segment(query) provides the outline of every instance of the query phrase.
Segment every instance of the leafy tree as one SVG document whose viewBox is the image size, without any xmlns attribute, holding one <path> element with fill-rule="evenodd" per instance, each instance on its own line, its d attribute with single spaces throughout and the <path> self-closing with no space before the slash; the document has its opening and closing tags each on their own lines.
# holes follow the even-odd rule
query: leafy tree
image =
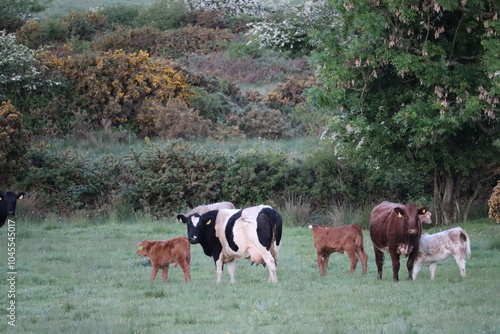
<svg viewBox="0 0 500 334">
<path fill-rule="evenodd" d="M 333 1 L 329 2 L 338 16 L 333 17 L 331 31 L 317 31 L 314 38 L 318 48 L 315 57 L 321 87 L 310 91 L 309 101 L 331 112 L 332 116 L 328 129 L 336 153 L 345 159 L 355 159 L 383 173 L 402 174 L 409 170 L 420 171 L 421 178 L 411 180 L 416 183 L 426 182 L 425 174 L 433 181 L 435 214 L 437 223 L 449 224 L 459 219 L 460 196 L 466 180 L 481 173 L 484 180 L 491 183 L 491 169 L 487 170 L 485 166 L 498 165 L 499 150 L 493 145 L 500 135 L 499 107 L 500 103 L 500 34 L 499 5 L 497 1 L 474 0 L 470 1 L 440 0 L 417 1 L 411 0 L 363 0 Z M 474 187 L 482 187 L 478 182 Z"/>
</svg>

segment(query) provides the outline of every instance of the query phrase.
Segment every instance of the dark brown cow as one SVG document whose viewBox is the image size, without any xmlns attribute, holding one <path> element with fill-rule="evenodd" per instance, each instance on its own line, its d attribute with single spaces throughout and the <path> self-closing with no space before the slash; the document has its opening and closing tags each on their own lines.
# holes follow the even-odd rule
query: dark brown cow
<svg viewBox="0 0 500 334">
<path fill-rule="evenodd" d="M 345 250 L 351 262 L 350 275 L 352 276 L 356 268 L 358 256 L 362 264 L 362 274 L 365 275 L 367 270 L 367 256 L 364 251 L 362 230 L 357 224 L 343 226 L 332 228 L 328 226 L 310 225 L 308 226 L 312 231 L 314 242 L 314 246 L 317 252 L 317 261 L 320 275 L 325 275 L 330 255 L 335 252 L 342 254 Z"/>
<path fill-rule="evenodd" d="M 136 253 L 138 256 L 147 257 L 151 260 L 152 265 L 152 269 L 150 281 L 153 283 L 157 275 L 158 270 L 162 269 L 163 284 L 167 283 L 169 265 L 173 264 L 174 266 L 179 265 L 183 271 L 184 277 L 184 282 L 191 282 L 190 269 L 190 244 L 187 238 L 183 237 L 178 237 L 169 240 L 159 241 L 142 240 L 138 245 L 138 249 Z"/>
<path fill-rule="evenodd" d="M 390 252 L 393 270 L 393 277 L 394 281 L 399 281 L 400 256 L 408 257 L 407 266 L 409 273 L 409 279 L 412 279 L 412 275 L 413 265 L 418 253 L 419 243 L 422 231 L 422 220 L 427 221 L 426 216 L 421 216 L 429 212 L 426 207 L 417 208 L 413 203 L 405 205 L 384 201 L 372 210 L 370 218 L 370 234 L 374 247 L 375 257 L 378 273 L 378 279 L 382 279 L 382 268 L 384 260 L 384 253 Z"/>
</svg>

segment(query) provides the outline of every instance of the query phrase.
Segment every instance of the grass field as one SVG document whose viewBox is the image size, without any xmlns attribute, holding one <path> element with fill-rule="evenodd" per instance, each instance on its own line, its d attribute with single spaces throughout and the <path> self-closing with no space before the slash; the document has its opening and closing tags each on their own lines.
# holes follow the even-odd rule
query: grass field
<svg viewBox="0 0 500 334">
<path fill-rule="evenodd" d="M 349 263 L 346 255 L 333 254 L 326 277 L 319 277 L 310 230 L 305 227 L 285 228 L 278 269 L 278 284 L 269 284 L 267 268 L 251 266 L 247 260 L 238 261 L 236 268 L 237 284 L 230 285 L 228 274 L 224 272 L 223 283 L 216 285 L 214 262 L 204 255 L 199 244 L 192 247 L 192 282 L 184 285 L 180 268 L 171 268 L 168 285 L 161 285 L 161 274 L 152 286 L 149 282 L 150 267 L 144 266 L 135 254 L 136 243 L 146 238 L 152 240 L 165 239 L 186 234 L 185 226 L 174 222 L 143 219 L 133 223 L 52 220 L 39 223 L 24 221 L 15 218 L 16 266 L 15 298 L 8 297 L 8 290 L 13 288 L 6 280 L 8 228 L 4 226 L 0 231 L 0 248 L 3 274 L 0 286 L 0 333 L 290 333 L 500 333 L 500 297 L 499 288 L 500 266 L 500 226 L 486 220 L 460 224 L 470 233 L 472 241 L 472 256 L 467 265 L 468 278 L 462 279 L 453 258 L 439 264 L 435 280 L 431 281 L 427 267 L 423 268 L 416 281 L 393 282 L 389 257 L 386 256 L 383 281 L 377 281 L 372 246 L 368 233 L 364 231 L 366 253 L 369 257 L 368 274 L 362 277 L 360 264 L 353 277 L 348 277 Z M 16 327 L 8 326 L 7 307 L 12 299 L 16 302 Z M 406 268 L 402 266 L 401 276 L 406 278 Z M 435 227 L 430 232 L 441 230 Z"/>
</svg>

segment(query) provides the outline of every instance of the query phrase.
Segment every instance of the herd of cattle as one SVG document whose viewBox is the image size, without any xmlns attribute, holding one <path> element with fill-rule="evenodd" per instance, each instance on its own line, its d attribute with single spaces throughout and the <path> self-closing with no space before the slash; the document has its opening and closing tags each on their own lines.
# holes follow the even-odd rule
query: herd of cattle
<svg viewBox="0 0 500 334">
<path fill-rule="evenodd" d="M 190 253 L 189 243 L 201 245 L 205 254 L 214 260 L 217 273 L 217 282 L 221 281 L 224 264 L 228 263 L 228 270 L 231 282 L 235 284 L 235 259 L 250 259 L 251 263 L 262 264 L 269 269 L 269 282 L 277 283 L 276 269 L 282 234 L 282 219 L 280 214 L 270 206 L 262 205 L 237 210 L 231 202 L 223 202 L 198 207 L 183 215 L 178 215 L 176 219 L 187 225 L 187 238 L 180 237 L 165 241 L 152 242 L 144 239 L 138 246 L 137 255 L 150 257 L 153 267 L 151 278 L 152 283 L 160 267 L 163 271 L 163 280 L 166 284 L 169 264 L 178 265 L 184 270 L 184 279 L 187 283 L 190 279 L 189 265 Z M 415 280 L 423 264 L 430 263 L 431 278 L 434 279 L 437 262 L 453 256 L 459 267 L 461 276 L 466 277 L 465 263 L 470 256 L 470 239 L 466 231 L 459 227 L 431 235 L 422 233 L 422 223 L 431 224 L 431 214 L 426 207 L 417 208 L 413 203 L 405 205 L 387 202 L 383 202 L 372 210 L 369 225 L 370 236 L 373 243 L 378 274 L 378 279 L 382 279 L 382 268 L 384 260 L 384 253 L 389 253 L 392 261 L 393 277 L 394 281 L 399 281 L 400 256 L 408 257 L 407 266 L 409 278 Z M 351 262 L 350 275 L 354 273 L 358 260 L 362 262 L 362 275 L 366 274 L 368 257 L 364 250 L 362 230 L 358 224 L 336 227 L 309 225 L 312 232 L 320 275 L 325 275 L 330 255 L 335 252 L 342 254 L 346 252 Z"/>
<path fill-rule="evenodd" d="M 231 282 L 235 284 L 235 259 L 250 259 L 251 264 L 261 264 L 269 269 L 269 282 L 277 283 L 276 270 L 282 235 L 282 216 L 274 209 L 266 204 L 237 210 L 231 202 L 222 202 L 213 204 L 200 206 L 183 215 L 178 215 L 176 219 L 187 225 L 187 238 L 179 237 L 168 240 L 154 241 L 144 240 L 139 243 L 136 255 L 150 258 L 152 268 L 150 280 L 153 284 L 159 270 L 162 270 L 163 283 L 167 283 L 169 265 L 179 265 L 183 271 L 185 283 L 191 281 L 190 268 L 191 244 L 200 244 L 205 254 L 214 260 L 217 273 L 217 282 L 221 281 L 224 264 L 228 263 L 228 270 Z M 464 229 L 457 227 L 430 235 L 422 233 L 422 223 L 431 224 L 431 214 L 425 206 L 419 208 L 412 204 L 398 204 L 384 201 L 373 209 L 370 216 L 369 230 L 374 249 L 378 279 L 382 279 L 382 270 L 385 252 L 391 255 L 394 282 L 399 280 L 400 256 L 408 257 L 407 264 L 409 279 L 415 280 L 423 264 L 430 264 L 431 279 L 434 279 L 437 263 L 453 256 L 459 268 L 461 276 L 466 277 L 466 259 L 470 257 L 470 237 Z M 362 275 L 366 274 L 368 257 L 364 250 L 362 229 L 357 224 L 336 227 L 309 225 L 312 232 L 320 275 L 325 275 L 330 255 L 335 252 L 342 254 L 346 252 L 351 262 L 350 275 L 354 273 L 358 260 L 362 262 Z M 4 225 L 7 218 L 15 215 L 16 201 L 23 198 L 24 193 L 0 192 L 0 227 Z"/>
</svg>

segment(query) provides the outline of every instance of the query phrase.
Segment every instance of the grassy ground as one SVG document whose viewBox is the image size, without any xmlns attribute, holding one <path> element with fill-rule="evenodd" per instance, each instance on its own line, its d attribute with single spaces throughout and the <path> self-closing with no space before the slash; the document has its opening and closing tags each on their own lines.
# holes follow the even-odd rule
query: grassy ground
<svg viewBox="0 0 500 334">
<path fill-rule="evenodd" d="M 135 253 L 136 244 L 143 239 L 158 240 L 186 234 L 185 226 L 172 221 L 151 221 L 146 219 L 133 223 L 110 223 L 100 224 L 90 221 L 49 221 L 38 223 L 16 220 L 16 328 L 7 325 L 8 285 L 4 277 L 0 284 L 0 332 L 28 333 L 193 333 L 500 333 L 500 295 L 498 291 L 498 278 L 500 274 L 500 226 L 486 220 L 462 225 L 472 238 L 472 256 L 467 265 L 468 278 L 462 279 L 452 258 L 439 264 L 435 280 L 431 281 L 425 266 L 416 281 L 392 282 L 390 259 L 386 256 L 383 281 L 377 281 L 371 241 L 365 230 L 365 246 L 369 259 L 367 276 L 361 276 L 360 264 L 353 277 L 348 277 L 349 263 L 346 255 L 333 254 L 326 276 L 319 277 L 310 230 L 304 227 L 286 228 L 278 269 L 278 284 L 267 284 L 268 271 L 261 266 L 252 268 L 246 260 L 238 261 L 236 272 L 237 283 L 231 286 L 227 272 L 221 284 L 216 285 L 213 261 L 204 255 L 199 244 L 192 247 L 192 283 L 182 283 L 182 271 L 178 268 L 171 268 L 168 285 L 162 285 L 160 276 L 152 286 L 148 281 L 151 268 L 143 265 Z M 0 230 L 0 256 L 3 272 L 7 262 L 7 225 Z M 400 275 L 406 277 L 405 268 Z"/>
</svg>

